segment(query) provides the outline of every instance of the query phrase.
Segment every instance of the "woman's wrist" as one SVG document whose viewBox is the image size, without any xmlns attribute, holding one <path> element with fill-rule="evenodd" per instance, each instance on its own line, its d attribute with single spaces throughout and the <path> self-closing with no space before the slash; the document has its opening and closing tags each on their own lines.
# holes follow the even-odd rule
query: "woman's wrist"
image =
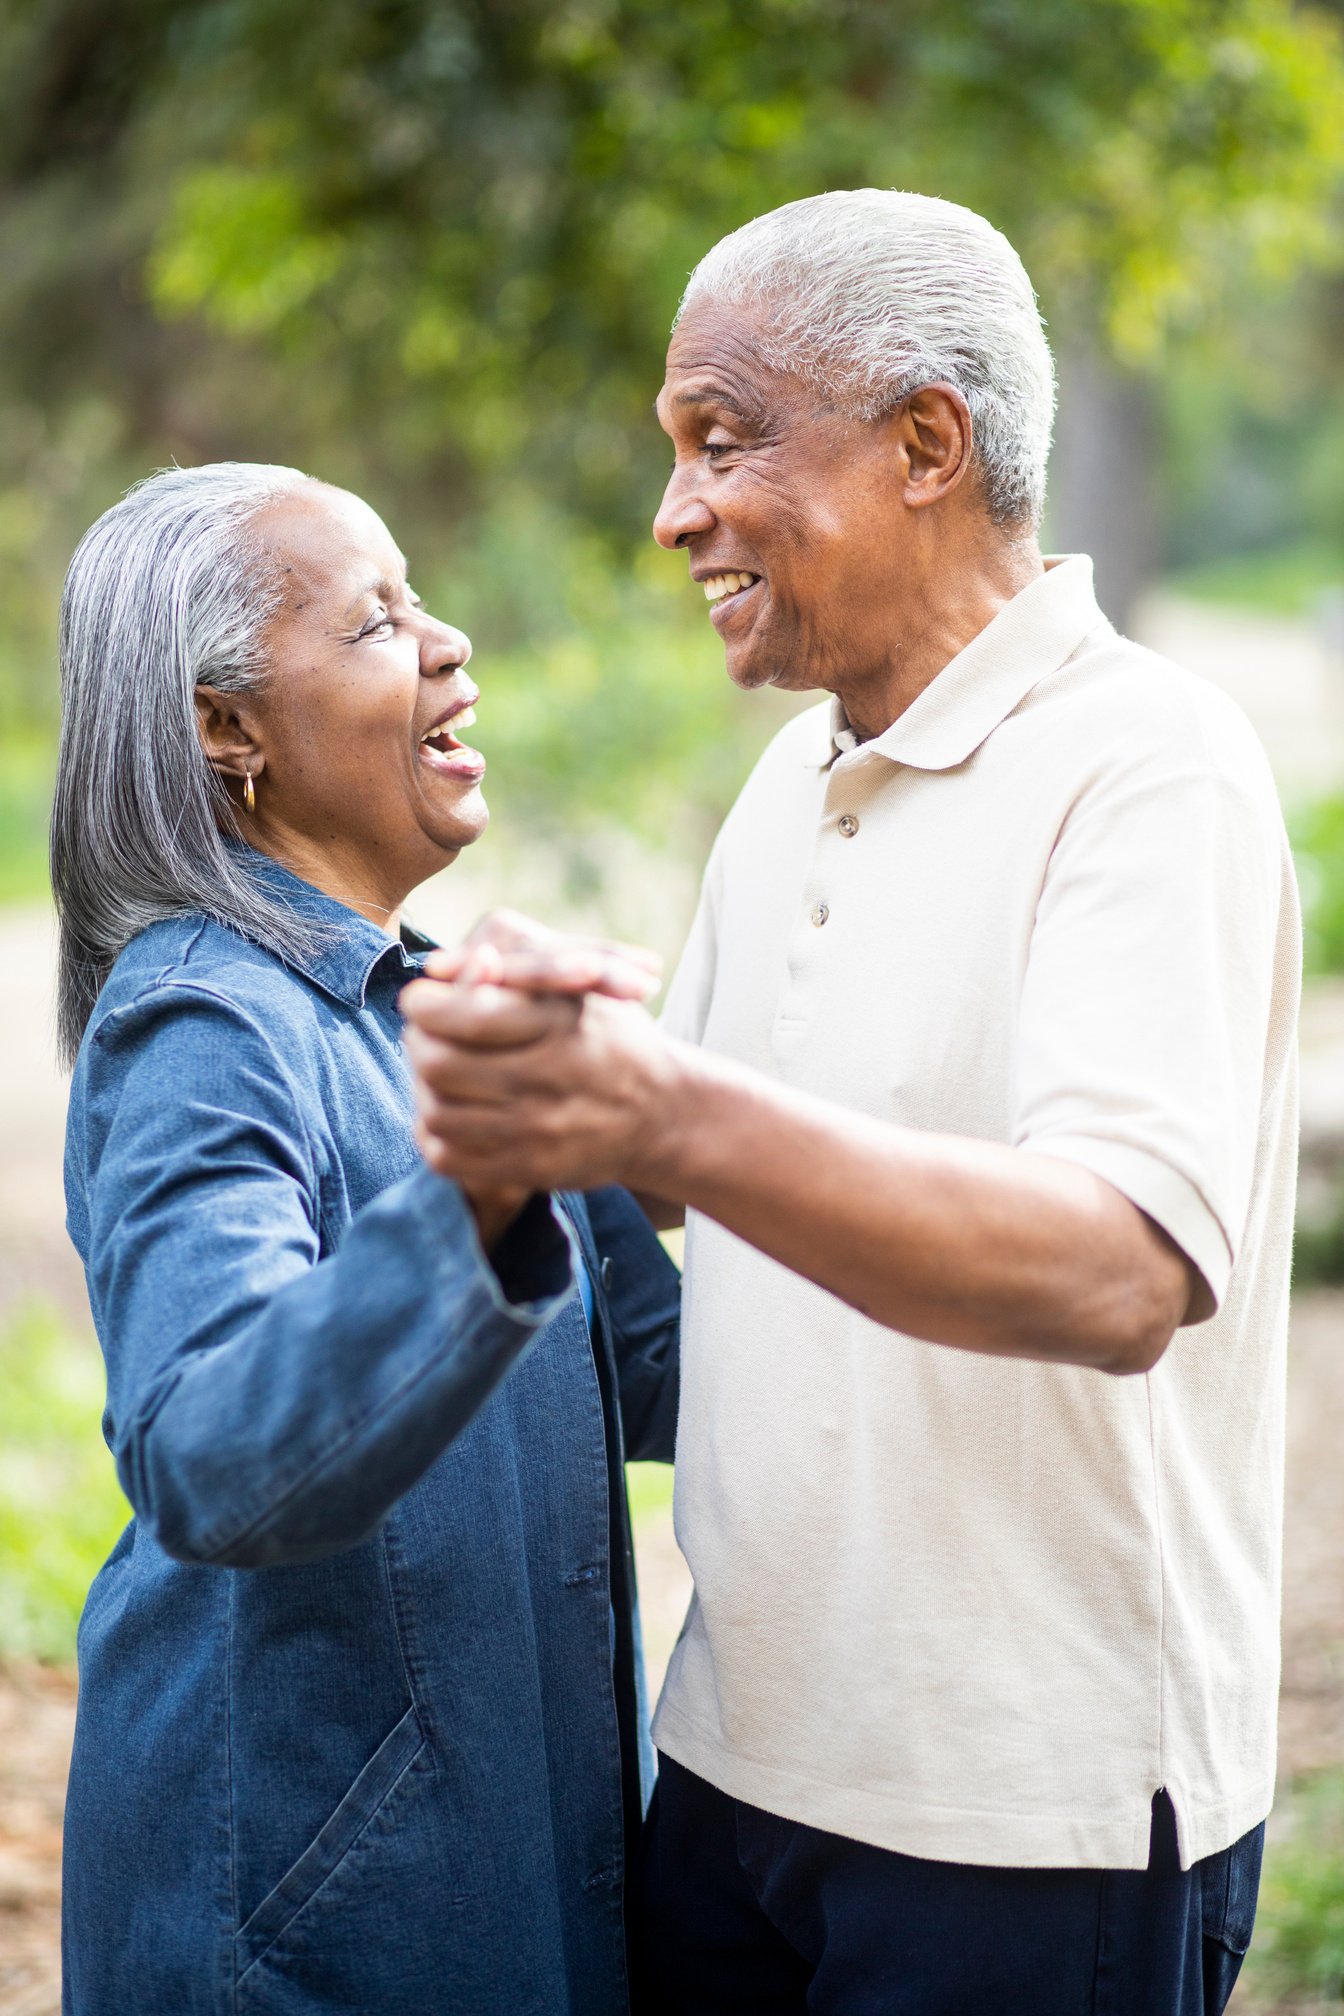
<svg viewBox="0 0 1344 2016">
<path fill-rule="evenodd" d="M 464 1194 L 473 1215 L 482 1248 L 488 1256 L 512 1224 L 532 1193 L 526 1188 L 465 1190 Z"/>
</svg>

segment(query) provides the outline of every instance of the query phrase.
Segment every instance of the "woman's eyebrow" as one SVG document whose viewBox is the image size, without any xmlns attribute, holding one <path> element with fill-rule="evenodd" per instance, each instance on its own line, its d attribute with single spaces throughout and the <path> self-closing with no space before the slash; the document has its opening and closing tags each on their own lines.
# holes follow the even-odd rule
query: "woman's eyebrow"
<svg viewBox="0 0 1344 2016">
<path fill-rule="evenodd" d="M 385 604 L 389 604 L 402 594 L 418 605 L 420 600 L 405 581 L 394 581 L 386 577 L 379 577 L 362 585 L 348 606 L 346 616 L 352 618 L 365 598 L 372 597 Z"/>
</svg>

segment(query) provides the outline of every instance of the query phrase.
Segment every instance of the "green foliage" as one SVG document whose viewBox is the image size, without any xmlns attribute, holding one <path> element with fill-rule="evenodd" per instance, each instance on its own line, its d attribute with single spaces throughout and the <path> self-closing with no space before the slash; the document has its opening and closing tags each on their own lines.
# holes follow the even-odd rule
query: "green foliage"
<svg viewBox="0 0 1344 2016">
<path fill-rule="evenodd" d="M 1344 547 L 1319 539 L 1256 551 L 1229 554 L 1167 575 L 1164 585 L 1192 599 L 1278 616 L 1314 619 L 1325 596 L 1344 592 Z"/>
<path fill-rule="evenodd" d="M 633 1463 L 626 1466 L 626 1479 L 632 1518 L 637 1528 L 647 1520 L 663 1517 L 670 1511 L 673 1491 L 673 1473 L 671 1465 L 655 1463 Z"/>
<path fill-rule="evenodd" d="M 1303 904 L 1306 971 L 1310 973 L 1344 972 L 1344 796 L 1333 796 L 1321 800 L 1299 813 L 1292 822 L 1292 837 Z"/>
<path fill-rule="evenodd" d="M 18 1312 L 0 1335 L 0 1381 L 5 1397 L 0 1417 L 0 1653 L 60 1662 L 73 1658 L 76 1628 L 89 1584 L 130 1516 L 99 1428 L 104 1388 L 102 1365 L 93 1342 L 71 1338 L 51 1309 L 33 1303 Z"/>
<path fill-rule="evenodd" d="M 1227 245 L 1282 270 L 1327 242 L 1321 200 L 1344 161 L 1338 40 L 1324 18 L 1272 0 L 851 0 L 705 0 L 672 11 L 645 0 L 515 0 L 508 6 L 327 2 L 317 43 L 304 10 L 197 1 L 180 36 L 172 81 L 190 100 L 206 85 L 204 153 L 231 155 L 230 180 L 213 168 L 180 176 L 165 246 L 203 246 L 196 287 L 169 289 L 173 302 L 235 315 L 255 290 L 251 255 L 235 275 L 212 251 L 254 213 L 277 266 L 341 248 L 328 305 L 344 321 L 351 291 L 415 303 L 417 314 L 400 328 L 399 362 L 420 349 L 423 320 L 440 333 L 451 369 L 484 322 L 489 330 L 478 365 L 491 377 L 490 351 L 511 350 L 530 365 L 588 338 L 562 369 L 577 391 L 594 356 L 650 353 L 646 307 L 657 330 L 685 266 L 714 234 L 770 203 L 834 182 L 920 183 L 983 206 L 1019 235 L 1049 281 L 1100 290 L 1118 336 L 1143 347 L 1171 310 L 1198 300 Z M 317 289 L 295 294 L 301 314 Z"/>
<path fill-rule="evenodd" d="M 135 131 L 169 190 L 154 233 L 148 285 L 157 306 L 319 363 L 323 385 L 416 414 L 415 441 L 477 476 L 525 457 L 551 491 L 591 517 L 626 523 L 644 500 L 629 446 L 658 381 L 663 334 L 687 271 L 712 239 L 754 213 L 818 188 L 859 183 L 926 187 L 984 209 L 1018 241 L 1054 315 L 1098 318 L 1123 354 L 1148 355 L 1172 319 L 1189 318 L 1219 289 L 1230 249 L 1240 271 L 1285 272 L 1330 250 L 1326 204 L 1344 165 L 1344 72 L 1334 28 L 1282 0 L 811 0 L 712 0 L 671 10 L 646 0 L 514 0 L 508 5 L 328 0 L 317 39 L 306 9 L 276 10 L 270 0 L 201 0 L 184 11 L 167 76 L 148 90 Z"/>
<path fill-rule="evenodd" d="M 496 732 L 494 790 L 557 831 L 595 810 L 659 827 L 685 793 L 697 833 L 723 808 L 761 731 L 745 727 L 706 637 L 652 574 L 627 574 L 656 504 L 667 453 L 651 413 L 668 323 L 690 267 L 717 236 L 769 206 L 826 187 L 871 183 L 919 187 L 981 207 L 1019 243 L 1057 337 L 1084 325 L 1132 360 L 1221 306 L 1244 316 L 1248 286 L 1335 256 L 1329 216 L 1344 160 L 1344 63 L 1337 24 L 1288 0 L 686 0 L 295 0 L 23 0 L 0 25 L 0 732 L 52 734 L 55 601 L 67 554 L 90 519 L 147 468 L 224 456 L 293 462 L 372 496 L 418 563 L 422 589 L 476 632 Z M 1338 457 L 1320 450 L 1322 495 L 1336 497 Z M 27 839 L 16 886 L 27 886 L 37 854 Z"/>
<path fill-rule="evenodd" d="M 1344 1771 L 1324 1771 L 1290 1788 L 1285 1804 L 1286 1831 L 1282 1839 L 1272 1838 L 1267 1852 L 1254 1941 L 1246 1966 L 1246 1984 L 1257 2002 L 1277 2008 L 1344 2002 Z"/>
<path fill-rule="evenodd" d="M 30 732 L 0 746 L 0 904 L 43 896 L 47 889 L 47 833 L 54 757 L 49 741 Z"/>
</svg>

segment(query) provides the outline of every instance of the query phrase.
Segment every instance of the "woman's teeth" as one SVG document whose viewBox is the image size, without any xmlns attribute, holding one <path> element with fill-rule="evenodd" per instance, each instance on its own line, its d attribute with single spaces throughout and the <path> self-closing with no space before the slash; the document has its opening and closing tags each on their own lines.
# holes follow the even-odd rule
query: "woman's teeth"
<svg viewBox="0 0 1344 2016">
<path fill-rule="evenodd" d="M 452 716 L 447 722 L 440 723 L 421 738 L 422 745 L 450 747 L 458 740 L 457 731 L 474 725 L 476 720 L 474 708 L 469 706 Z"/>
<path fill-rule="evenodd" d="M 760 577 L 750 573 L 728 573 L 707 578 L 703 583 L 706 599 L 711 602 L 717 601 L 730 594 L 754 584 Z"/>
</svg>

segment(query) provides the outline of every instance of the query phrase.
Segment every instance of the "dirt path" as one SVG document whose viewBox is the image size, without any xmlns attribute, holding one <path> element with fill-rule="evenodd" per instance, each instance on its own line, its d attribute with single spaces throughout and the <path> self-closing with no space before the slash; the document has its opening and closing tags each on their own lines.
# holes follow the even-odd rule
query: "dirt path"
<svg viewBox="0 0 1344 2016">
<path fill-rule="evenodd" d="M 69 1675 L 11 1669 L 0 1673 L 0 2011 L 5 2016 L 59 2016 L 59 1867 L 63 1795 L 74 1717 L 74 1683 Z"/>
</svg>

